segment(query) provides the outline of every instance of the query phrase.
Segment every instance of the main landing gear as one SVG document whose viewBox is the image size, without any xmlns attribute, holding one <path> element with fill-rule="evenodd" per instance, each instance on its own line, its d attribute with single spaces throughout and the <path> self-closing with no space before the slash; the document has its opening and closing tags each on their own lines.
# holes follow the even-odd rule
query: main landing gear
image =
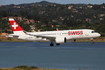
<svg viewBox="0 0 105 70">
<path fill-rule="evenodd" d="M 55 44 L 58 46 L 61 44 L 57 43 Z"/>
<path fill-rule="evenodd" d="M 51 47 L 54 46 L 53 42 L 51 42 L 50 45 Z M 61 44 L 57 43 L 55 44 L 58 46 Z"/>
<path fill-rule="evenodd" d="M 55 45 L 51 42 L 50 45 L 51 46 Z"/>
</svg>

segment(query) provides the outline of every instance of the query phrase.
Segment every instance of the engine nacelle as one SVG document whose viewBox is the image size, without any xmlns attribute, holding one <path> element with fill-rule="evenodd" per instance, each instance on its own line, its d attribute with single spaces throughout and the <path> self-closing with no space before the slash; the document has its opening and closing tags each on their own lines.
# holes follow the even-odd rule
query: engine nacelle
<svg viewBox="0 0 105 70">
<path fill-rule="evenodd" d="M 66 43 L 66 37 L 56 37 L 55 42 L 58 43 Z"/>
</svg>

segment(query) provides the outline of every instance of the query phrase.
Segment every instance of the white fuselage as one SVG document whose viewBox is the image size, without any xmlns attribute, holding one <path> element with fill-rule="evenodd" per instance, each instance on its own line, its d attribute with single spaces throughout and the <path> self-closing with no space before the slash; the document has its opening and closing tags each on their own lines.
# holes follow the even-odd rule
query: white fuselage
<svg viewBox="0 0 105 70">
<path fill-rule="evenodd" d="M 24 34 L 24 33 L 17 33 L 17 34 L 19 34 L 19 36 L 18 39 L 31 40 L 31 41 L 41 41 L 41 40 L 49 41 L 50 40 L 44 37 L 54 37 L 57 38 L 60 37 L 61 38 L 63 37 L 64 38 L 65 37 L 66 39 L 69 40 L 69 39 L 87 39 L 87 38 L 96 38 L 96 37 L 99 37 L 100 35 L 99 33 L 96 32 L 94 32 L 94 30 L 91 30 L 91 29 L 80 29 L 80 30 L 44 31 L 44 32 L 28 32 L 28 34 L 30 34 L 30 35 Z M 33 35 L 39 35 L 39 37 L 33 36 Z M 42 37 L 40 37 L 41 35 Z M 83 31 L 81 32 L 81 31 Z M 15 33 L 16 34 L 16 33 Z"/>
</svg>

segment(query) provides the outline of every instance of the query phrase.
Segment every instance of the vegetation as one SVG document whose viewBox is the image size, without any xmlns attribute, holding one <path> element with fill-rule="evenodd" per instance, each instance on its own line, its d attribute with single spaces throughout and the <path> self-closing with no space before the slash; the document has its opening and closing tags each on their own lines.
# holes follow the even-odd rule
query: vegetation
<svg viewBox="0 0 105 70">
<path fill-rule="evenodd" d="M 24 65 L 20 66 L 13 67 L 16 68 L 30 68 L 28 66 Z"/>
<path fill-rule="evenodd" d="M 31 66 L 29 67 L 25 65 L 21 65 L 23 66 L 17 66 L 13 68 L 0 68 L 0 70 L 63 70 L 61 69 L 44 69 L 38 68 L 34 66 Z"/>
<path fill-rule="evenodd" d="M 82 29 L 86 28 L 93 29 L 102 34 L 102 36 L 105 36 L 105 5 L 104 3 L 99 5 L 87 4 L 89 5 L 85 4 L 69 4 L 65 5 L 53 3 L 45 2 L 47 1 L 41 1 L 43 2 L 35 3 L 26 4 L 14 5 L 13 4 L 9 5 L 1 6 L 0 9 L 0 26 L 1 32 L 6 32 L 11 33 L 11 31 L 6 30 L 11 28 L 8 20 L 9 17 L 23 17 L 21 18 L 25 20 L 23 20 L 21 21 L 17 19 L 16 20 L 23 29 L 27 31 L 31 31 L 30 25 L 35 25 L 35 29 L 39 29 L 43 31 L 48 30 L 48 31 L 51 30 L 55 30 L 57 28 L 61 30 L 70 29 Z M 25 23 L 26 20 L 23 18 L 29 19 L 33 19 L 35 22 L 36 23 L 31 23 L 31 22 L 28 24 Z M 3 19 L 3 17 L 7 17 L 7 19 Z M 53 24 L 53 28 L 52 26 Z"/>
<path fill-rule="evenodd" d="M 33 69 L 38 68 L 34 66 L 27 67 L 29 66 L 23 65 L 21 66 L 17 66 L 13 68 L 22 68 Z"/>
</svg>

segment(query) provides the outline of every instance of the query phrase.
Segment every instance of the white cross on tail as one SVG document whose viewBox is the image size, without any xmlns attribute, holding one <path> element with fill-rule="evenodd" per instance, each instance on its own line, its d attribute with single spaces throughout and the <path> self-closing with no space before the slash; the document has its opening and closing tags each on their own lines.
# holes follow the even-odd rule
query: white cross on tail
<svg viewBox="0 0 105 70">
<path fill-rule="evenodd" d="M 15 24 L 11 26 L 14 27 L 15 30 L 17 26 L 18 27 L 18 25 L 16 25 L 15 21 L 14 23 Z"/>
</svg>

